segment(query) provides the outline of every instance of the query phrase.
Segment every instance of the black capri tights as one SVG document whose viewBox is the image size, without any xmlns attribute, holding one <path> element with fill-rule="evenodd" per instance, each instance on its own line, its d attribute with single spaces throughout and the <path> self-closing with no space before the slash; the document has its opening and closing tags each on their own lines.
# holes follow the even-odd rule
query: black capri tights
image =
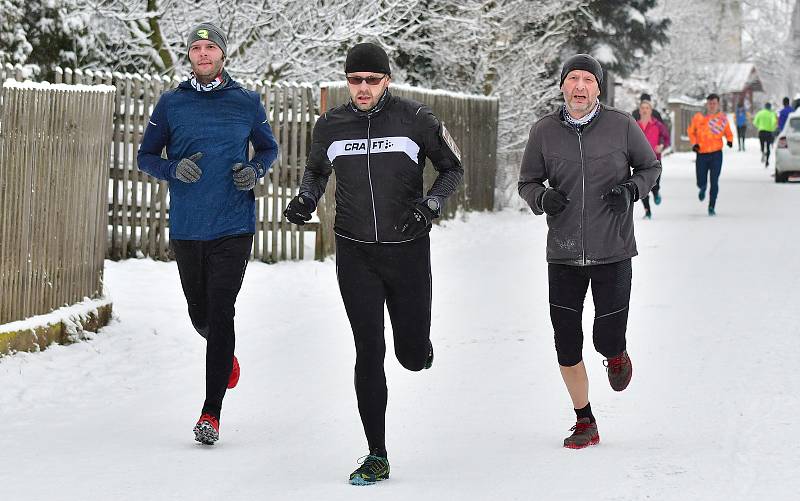
<svg viewBox="0 0 800 501">
<path fill-rule="evenodd" d="M 595 349 L 607 358 L 615 356 L 626 349 L 626 331 L 631 288 L 632 271 L 630 258 L 616 263 L 586 266 L 577 266 L 554 264 L 548 264 L 550 314 L 553 327 L 558 361 L 561 366 L 570 367 L 579 363 L 582 359 L 583 340 L 582 321 L 583 307 L 587 290 L 590 283 L 595 307 L 595 316 L 593 328 L 593 340 Z"/>
</svg>

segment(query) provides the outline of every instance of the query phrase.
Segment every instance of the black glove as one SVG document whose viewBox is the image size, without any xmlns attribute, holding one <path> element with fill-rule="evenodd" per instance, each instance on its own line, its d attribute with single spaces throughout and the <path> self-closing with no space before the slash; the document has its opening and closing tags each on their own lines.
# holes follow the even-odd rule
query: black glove
<svg viewBox="0 0 800 501">
<path fill-rule="evenodd" d="M 727 145 L 730 149 L 731 147 L 732 149 L 733 145 L 732 141 L 727 141 Z"/>
<path fill-rule="evenodd" d="M 571 201 L 561 190 L 551 188 L 547 188 L 542 194 L 539 200 L 539 205 L 544 212 L 551 216 L 555 216 L 561 213 Z"/>
<path fill-rule="evenodd" d="M 311 219 L 311 215 L 314 211 L 316 207 L 316 203 L 309 195 L 297 194 L 288 204 L 284 212 L 286 219 L 292 223 L 299 225 L 303 225 Z"/>
<path fill-rule="evenodd" d="M 255 186 L 257 179 L 257 170 L 255 166 L 249 163 L 235 163 L 232 168 L 232 172 L 233 182 L 237 190 L 246 191 L 252 190 Z"/>
<path fill-rule="evenodd" d="M 602 196 L 602 199 L 606 201 L 615 215 L 624 214 L 631 206 L 632 202 L 636 200 L 637 188 L 633 183 L 629 182 L 614 186 L 611 190 Z"/>
<path fill-rule="evenodd" d="M 197 152 L 187 158 L 182 158 L 176 165 L 173 177 L 185 183 L 193 183 L 199 180 L 202 174 L 202 170 L 195 162 L 202 158 L 203 154 L 202 152 Z"/>
<path fill-rule="evenodd" d="M 700 148 L 699 144 L 695 144 L 692 146 L 692 150 L 696 153 L 699 153 Z"/>
<path fill-rule="evenodd" d="M 426 198 L 421 198 L 414 201 L 403 214 L 395 225 L 395 230 L 407 235 L 412 236 L 420 234 L 432 225 L 432 221 L 440 215 L 433 211 L 426 202 Z"/>
</svg>

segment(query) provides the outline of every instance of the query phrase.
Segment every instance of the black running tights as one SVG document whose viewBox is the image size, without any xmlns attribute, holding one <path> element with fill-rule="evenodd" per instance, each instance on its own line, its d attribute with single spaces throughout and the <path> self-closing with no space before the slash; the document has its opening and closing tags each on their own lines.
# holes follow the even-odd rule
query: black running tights
<svg viewBox="0 0 800 501">
<path fill-rule="evenodd" d="M 173 240 L 170 243 L 176 258 L 182 286 L 187 301 L 190 318 L 195 329 L 207 340 L 206 359 L 206 398 L 201 412 L 220 417 L 222 403 L 231 371 L 235 344 L 234 326 L 235 302 L 242 283 L 252 244 L 252 235 L 239 235 L 209 241 Z"/>
<path fill-rule="evenodd" d="M 402 366 L 409 370 L 418 371 L 423 368 L 429 352 L 431 311 L 430 241 L 428 235 L 410 242 L 395 244 L 370 244 L 357 242 L 336 236 L 336 256 L 337 276 L 341 294 L 352 329 L 356 348 L 355 385 L 359 411 L 370 450 L 385 450 L 385 415 L 387 403 L 387 389 L 384 368 L 385 347 L 384 330 L 384 303 L 388 310 L 393 332 L 395 354 Z"/>
</svg>

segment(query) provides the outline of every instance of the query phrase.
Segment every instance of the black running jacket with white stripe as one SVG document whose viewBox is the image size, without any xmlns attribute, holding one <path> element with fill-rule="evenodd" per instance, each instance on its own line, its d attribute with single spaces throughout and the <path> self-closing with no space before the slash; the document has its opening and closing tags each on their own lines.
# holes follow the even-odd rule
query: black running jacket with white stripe
<svg viewBox="0 0 800 501">
<path fill-rule="evenodd" d="M 440 204 L 455 191 L 463 176 L 459 150 L 443 125 L 428 107 L 420 103 L 391 95 L 387 90 L 374 108 L 366 112 L 359 110 L 351 103 L 333 108 L 320 117 L 314 128 L 311 147 L 299 192 L 318 201 L 323 196 L 330 173 L 336 171 L 336 210 L 334 230 L 337 235 L 364 243 L 398 243 L 418 238 L 428 233 L 405 235 L 393 228 L 413 202 L 423 197 L 423 173 L 426 158 L 430 159 L 438 174 L 427 195 L 436 198 Z"/>
</svg>

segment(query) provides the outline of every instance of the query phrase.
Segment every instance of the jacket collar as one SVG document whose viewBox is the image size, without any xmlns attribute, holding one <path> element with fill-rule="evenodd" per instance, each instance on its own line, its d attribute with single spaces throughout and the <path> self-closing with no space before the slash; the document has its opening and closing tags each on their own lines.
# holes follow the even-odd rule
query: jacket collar
<svg viewBox="0 0 800 501">
<path fill-rule="evenodd" d="M 570 122 L 566 117 L 567 112 L 563 103 L 553 115 L 564 127 L 577 132 L 584 132 L 595 124 L 605 107 L 602 103 L 599 102 L 595 108 L 591 113 L 592 115 L 590 119 L 587 123 L 577 126 Z"/>
<path fill-rule="evenodd" d="M 359 118 L 370 119 L 376 116 L 384 109 L 385 109 L 391 98 L 391 94 L 387 88 L 374 107 L 369 110 L 363 111 L 358 108 L 351 100 L 348 103 L 348 108 L 358 116 Z"/>
</svg>

